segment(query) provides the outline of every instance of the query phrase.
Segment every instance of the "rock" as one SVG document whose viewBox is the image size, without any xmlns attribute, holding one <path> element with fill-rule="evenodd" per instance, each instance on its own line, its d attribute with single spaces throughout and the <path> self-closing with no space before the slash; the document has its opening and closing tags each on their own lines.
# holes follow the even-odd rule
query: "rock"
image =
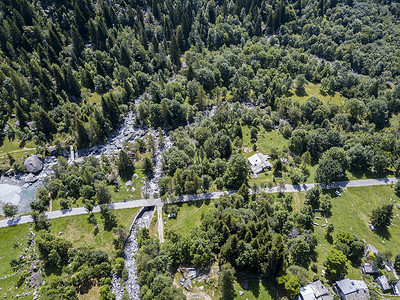
<svg viewBox="0 0 400 300">
<path fill-rule="evenodd" d="M 33 183 L 37 181 L 38 179 L 34 174 L 30 173 L 26 176 L 25 181 L 25 183 Z"/>
<path fill-rule="evenodd" d="M 35 128 L 35 122 L 33 121 L 29 121 L 31 122 L 27 122 L 27 126 L 28 126 L 30 130 L 34 130 Z"/>
<path fill-rule="evenodd" d="M 43 163 L 39 158 L 38 156 L 34 155 L 32 155 L 25 160 L 24 165 L 28 171 L 30 173 L 31 173 L 35 174 L 40 172 L 43 168 Z"/>
<path fill-rule="evenodd" d="M 239 295 L 242 296 L 244 293 L 244 291 L 239 291 Z"/>
<path fill-rule="evenodd" d="M 57 146 L 49 146 L 47 149 L 50 155 L 53 156 L 57 155 Z"/>
<path fill-rule="evenodd" d="M 125 184 L 126 187 L 128 187 L 132 186 L 132 181 L 127 181 Z"/>
</svg>

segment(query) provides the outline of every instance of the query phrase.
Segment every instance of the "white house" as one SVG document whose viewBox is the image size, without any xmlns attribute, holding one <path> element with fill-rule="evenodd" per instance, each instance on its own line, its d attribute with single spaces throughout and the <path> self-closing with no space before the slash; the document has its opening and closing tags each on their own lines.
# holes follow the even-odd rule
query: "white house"
<svg viewBox="0 0 400 300">
<path fill-rule="evenodd" d="M 272 168 L 272 164 L 269 161 L 270 157 L 269 155 L 265 155 L 261 153 L 257 153 L 252 156 L 248 158 L 248 161 L 252 170 L 254 174 L 259 174 L 263 172 L 267 169 L 269 170 Z"/>
<path fill-rule="evenodd" d="M 331 294 L 328 289 L 324 286 L 320 280 L 318 280 L 306 286 L 300 288 L 300 299 L 303 300 L 333 300 L 333 298 Z"/>
</svg>

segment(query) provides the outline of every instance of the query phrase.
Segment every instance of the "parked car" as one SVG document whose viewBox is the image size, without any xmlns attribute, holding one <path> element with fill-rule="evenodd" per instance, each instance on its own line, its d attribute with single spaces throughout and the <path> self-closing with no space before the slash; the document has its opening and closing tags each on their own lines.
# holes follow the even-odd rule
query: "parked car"
<svg viewBox="0 0 400 300">
<path fill-rule="evenodd" d="M 371 231 L 375 231 L 375 228 L 373 224 L 369 224 L 369 227 Z"/>
<path fill-rule="evenodd" d="M 334 192 L 336 193 L 335 194 L 340 197 L 341 195 L 341 194 L 338 190 Z"/>
</svg>

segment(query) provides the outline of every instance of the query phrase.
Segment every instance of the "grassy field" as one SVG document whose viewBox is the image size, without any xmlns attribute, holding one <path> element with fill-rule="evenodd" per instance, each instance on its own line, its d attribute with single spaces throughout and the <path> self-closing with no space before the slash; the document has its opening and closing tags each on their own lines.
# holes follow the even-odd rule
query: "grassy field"
<svg viewBox="0 0 400 300">
<path fill-rule="evenodd" d="M 145 176 L 142 169 L 136 169 L 135 171 L 138 176 L 138 178 L 133 181 L 133 185 L 131 186 L 136 190 L 134 191 L 133 192 L 131 187 L 127 188 L 124 182 L 120 181 L 119 191 L 117 192 L 114 190 L 112 194 L 112 201 L 115 202 L 123 201 L 127 200 L 127 201 L 131 200 L 140 199 L 144 198 L 143 189 L 143 184 L 141 181 L 143 180 Z"/>
<path fill-rule="evenodd" d="M 14 274 L 9 263 L 11 259 L 18 259 L 23 252 L 23 250 L 27 245 L 29 229 L 28 223 L 17 227 L 0 228 L 0 278 L 4 276 Z M 17 288 L 16 287 L 20 278 L 20 274 L 15 275 L 4 279 L 0 279 L 0 299 L 10 299 L 19 294 L 32 291 L 34 289 L 27 288 L 23 285 Z M 32 299 L 32 296 L 27 296 L 21 299 Z M 3 296 L 7 293 L 6 297 Z M 18 246 L 14 245 L 18 243 Z"/>
<path fill-rule="evenodd" d="M 74 246 L 92 246 L 97 249 L 101 249 L 107 252 L 111 255 L 114 251 L 114 247 L 112 243 L 114 234 L 110 231 L 105 231 L 103 225 L 102 219 L 100 217 L 100 213 L 94 213 L 98 223 L 98 231 L 95 235 L 95 226 L 88 223 L 88 215 L 81 215 L 62 218 L 51 220 L 51 231 L 56 235 L 60 232 L 62 232 L 62 237 L 67 240 L 72 242 Z M 131 208 L 133 209 L 114 210 L 119 224 L 128 229 L 133 221 L 134 217 L 140 208 Z"/>
<path fill-rule="evenodd" d="M 101 95 L 96 92 L 94 92 L 88 99 L 89 102 L 96 104 L 100 104 L 101 100 Z"/>
<path fill-rule="evenodd" d="M 261 281 L 257 279 L 249 279 L 243 276 L 237 275 L 237 280 L 234 286 L 236 294 L 235 299 L 242 299 L 255 300 L 259 299 L 266 300 L 271 300 L 278 299 L 276 293 L 274 286 L 271 282 L 267 282 Z M 240 297 L 239 291 L 245 292 Z M 247 289 L 243 288 L 247 285 Z"/>
<path fill-rule="evenodd" d="M 165 226 L 163 230 L 174 230 L 184 235 L 189 235 L 191 230 L 196 227 L 199 227 L 201 223 L 201 215 L 212 211 L 214 207 L 211 200 L 206 201 L 200 201 L 178 204 L 175 205 L 179 208 L 179 212 L 177 214 L 177 218 L 173 219 L 173 218 L 169 219 L 167 215 L 164 213 Z"/>
<path fill-rule="evenodd" d="M 99 213 L 95 214 L 98 224 L 98 232 L 95 234 L 95 226 L 88 223 L 87 219 L 89 215 L 81 215 L 55 219 L 50 221 L 51 224 L 50 229 L 53 234 L 57 236 L 62 232 L 61 237 L 72 242 L 74 247 L 85 246 L 91 246 L 108 252 L 110 256 L 114 254 L 113 235 L 112 231 L 105 231 Z M 29 224 L 19 225 L 0 229 L 0 277 L 13 273 L 9 263 L 11 259 L 19 257 L 22 253 L 27 244 Z M 20 278 L 20 274 L 4 279 L 0 279 L 0 298 L 3 299 L 4 293 L 8 293 L 6 299 L 11 299 L 19 294 L 33 290 L 28 288 L 23 285 L 15 289 Z M 134 209 L 118 210 L 115 211 L 119 224 L 128 229 L 139 209 L 134 207 Z M 99 290 L 98 286 L 94 286 L 86 295 L 80 295 L 79 299 L 99 299 Z M 32 299 L 32 296 L 27 296 L 19 299 Z M 20 243 L 17 248 L 13 246 L 16 242 Z M 51 274 L 46 280 L 51 280 L 52 276 Z"/>
<path fill-rule="evenodd" d="M 280 152 L 285 150 L 283 149 L 288 149 L 289 144 L 289 140 L 285 139 L 277 130 L 266 131 L 263 127 L 259 128 L 259 132 L 257 144 L 258 150 L 265 154 L 271 153 L 273 148 Z M 254 146 L 250 142 L 251 138 L 250 133 L 250 128 L 247 126 L 242 126 L 243 142 L 243 148 L 251 148 Z M 247 158 L 255 153 L 250 152 L 244 154 Z"/>
<path fill-rule="evenodd" d="M 320 99 L 325 105 L 330 104 L 335 104 L 339 105 L 343 103 L 346 99 L 347 98 L 342 97 L 338 92 L 334 92 L 336 93 L 332 95 L 325 93 L 321 93 L 320 88 L 320 84 L 318 84 L 308 83 L 305 87 L 305 94 L 303 95 L 296 95 L 296 94 L 293 88 L 290 91 L 290 96 L 289 96 L 293 101 L 297 101 L 301 104 L 305 102 L 309 97 L 314 96 Z"/>
<path fill-rule="evenodd" d="M 374 186 L 370 187 L 349 188 L 342 191 L 342 197 L 337 197 L 332 191 L 328 191 L 333 198 L 333 203 L 332 216 L 327 218 L 328 222 L 334 224 L 335 228 L 333 240 L 337 232 L 342 231 L 348 232 L 355 235 L 360 239 L 375 246 L 381 252 L 390 251 L 393 257 L 400 252 L 399 248 L 400 224 L 399 212 L 397 206 L 400 202 L 399 198 L 395 195 L 392 186 Z M 370 214 L 374 208 L 383 203 L 393 203 L 395 206 L 395 216 L 390 227 L 387 231 L 379 232 L 373 232 L 368 228 Z M 321 274 L 326 256 L 333 247 L 332 243 L 326 239 L 325 235 L 326 227 L 315 226 L 315 235 L 318 241 L 316 257 L 318 268 L 318 274 Z M 348 277 L 355 279 L 361 279 L 362 277 L 359 267 L 354 267 L 348 264 Z M 294 198 L 294 208 L 299 210 L 305 198 L 305 193 L 297 193 Z M 315 223 L 323 224 L 325 217 L 320 220 L 315 219 Z M 312 271 L 310 275 L 312 279 Z"/>
<path fill-rule="evenodd" d="M 16 139 L 12 140 L 7 139 L 6 137 L 1 143 L 0 141 L 0 163 L 4 163 L 8 162 L 6 154 L 8 153 L 15 159 L 20 159 L 31 154 L 35 151 L 35 144 L 31 141 L 26 142 L 22 142 L 22 143 Z"/>
</svg>

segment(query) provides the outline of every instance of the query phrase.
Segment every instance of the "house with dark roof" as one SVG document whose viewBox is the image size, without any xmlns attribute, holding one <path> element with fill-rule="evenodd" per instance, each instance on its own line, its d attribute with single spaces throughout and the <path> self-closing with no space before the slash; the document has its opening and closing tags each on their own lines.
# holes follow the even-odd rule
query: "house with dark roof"
<svg viewBox="0 0 400 300">
<path fill-rule="evenodd" d="M 391 286 L 390 285 L 387 277 L 385 276 L 381 276 L 377 278 L 376 281 L 379 285 L 382 291 L 382 292 L 386 292 L 390 290 L 391 290 Z"/>
<path fill-rule="evenodd" d="M 361 265 L 361 269 L 364 274 L 373 275 L 378 274 L 378 270 L 376 266 L 370 263 L 362 263 Z"/>
<path fill-rule="evenodd" d="M 300 288 L 300 299 L 303 300 L 333 300 L 333 298 L 331 294 L 328 289 L 324 286 L 320 280 L 318 280 L 306 286 Z"/>
<path fill-rule="evenodd" d="M 369 300 L 370 296 L 368 288 L 364 281 L 360 280 L 352 280 L 347 278 L 339 281 L 336 281 L 335 287 L 336 291 L 341 298 L 343 300 Z"/>
</svg>

